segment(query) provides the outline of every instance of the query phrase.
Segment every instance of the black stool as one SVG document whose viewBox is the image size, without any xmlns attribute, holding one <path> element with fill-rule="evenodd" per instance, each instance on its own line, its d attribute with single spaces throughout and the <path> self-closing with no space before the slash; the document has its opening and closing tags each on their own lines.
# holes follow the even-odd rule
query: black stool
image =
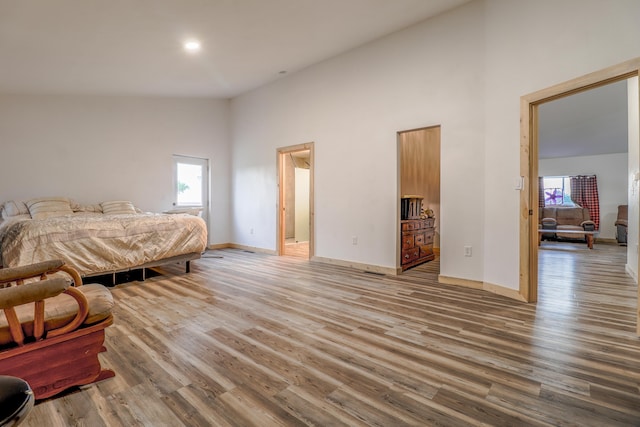
<svg viewBox="0 0 640 427">
<path fill-rule="evenodd" d="M 19 424 L 26 416 L 32 408 L 34 404 L 34 395 L 28 383 L 21 379 L 14 377 L 0 375 L 0 426 L 14 426 Z"/>
</svg>

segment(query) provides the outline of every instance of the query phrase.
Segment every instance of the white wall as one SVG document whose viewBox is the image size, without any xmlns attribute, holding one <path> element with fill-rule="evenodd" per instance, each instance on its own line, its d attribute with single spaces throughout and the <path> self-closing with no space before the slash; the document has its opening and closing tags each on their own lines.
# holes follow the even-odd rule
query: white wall
<svg viewBox="0 0 640 427">
<path fill-rule="evenodd" d="M 628 193 L 627 189 L 628 175 L 627 171 L 628 163 L 628 157 L 627 153 L 605 155 L 543 159 L 539 159 L 539 176 L 593 175 L 597 175 L 600 212 L 600 231 L 599 238 L 615 239 L 616 228 L 614 224 L 617 218 L 617 206 L 627 204 Z"/>
<path fill-rule="evenodd" d="M 442 244 L 442 273 L 472 278 L 482 276 L 482 251 L 472 258 L 464 258 L 462 248 L 466 243 L 481 248 L 483 223 L 483 161 L 483 131 L 482 114 L 475 109 L 483 103 L 482 54 L 483 48 L 482 3 L 475 3 L 423 25 L 418 25 L 312 67 L 232 100 L 233 166 L 232 198 L 235 243 L 271 249 L 275 249 L 276 148 L 315 141 L 314 185 L 315 195 L 315 252 L 316 256 L 395 268 L 398 230 L 397 131 L 442 124 L 442 206 L 448 206 L 439 219 L 442 234 L 449 237 Z M 251 200 L 252 209 L 243 209 L 240 200 Z M 358 236 L 358 245 L 352 245 L 352 236 Z"/>
<path fill-rule="evenodd" d="M 601 0 L 487 0 L 477 1 L 314 66 L 232 100 L 232 170 L 233 240 L 244 245 L 275 249 L 276 147 L 315 141 L 316 252 L 318 256 L 395 268 L 398 215 L 396 131 L 442 124 L 441 275 L 481 281 L 513 289 L 519 286 L 519 194 L 512 185 L 520 173 L 520 96 L 640 56 L 640 2 L 633 0 L 608 1 L 605 14 Z M 464 257 L 463 245 L 473 245 L 473 258 Z M 359 246 L 351 245 L 351 236 L 359 236 Z"/>
<path fill-rule="evenodd" d="M 212 159 L 212 225 L 209 243 L 231 242 L 268 249 L 276 249 L 276 148 L 315 141 L 315 208 L 316 256 L 388 267 L 396 267 L 398 204 L 396 131 L 442 125 L 441 228 L 441 274 L 517 289 L 519 280 L 519 193 L 513 189 L 514 178 L 520 176 L 519 132 L 520 96 L 640 56 L 640 1 L 618 0 L 606 3 L 606 14 L 601 0 L 479 0 L 289 76 L 232 100 L 230 117 L 227 101 L 168 98 L 0 95 L 0 200 L 62 194 L 86 203 L 118 198 L 130 199 L 143 209 L 158 211 L 171 207 L 171 154 L 187 154 Z M 473 257 L 463 257 L 463 246 L 473 245 Z M 351 236 L 358 236 L 359 245 L 351 245 Z"/>
<path fill-rule="evenodd" d="M 487 0 L 484 18 L 486 31 L 485 82 L 485 118 L 486 122 L 485 147 L 486 181 L 485 210 L 500 204 L 503 208 L 488 216 L 485 225 L 485 251 L 491 255 L 485 265 L 485 281 L 508 287 L 517 288 L 519 255 L 518 240 L 519 218 L 519 195 L 510 184 L 519 174 L 519 130 L 520 96 L 525 95 L 622 62 L 640 56 L 640 26 L 636 25 L 640 17 L 640 2 L 633 0 L 619 0 L 606 3 L 606 10 L 601 0 L 540 0 L 536 1 L 512 0 Z"/>
<path fill-rule="evenodd" d="M 396 131 L 442 124 L 441 274 L 517 289 L 519 281 L 519 193 L 513 189 L 514 178 L 520 176 L 519 120 L 521 96 L 640 55 L 639 37 L 640 1 L 624 0 L 608 3 L 605 15 L 600 0 L 545 0 L 533 2 L 521 0 L 476 1 L 312 67 L 232 100 L 233 176 L 232 186 L 234 242 L 274 250 L 276 189 L 275 152 L 277 147 L 316 141 L 316 255 L 324 257 L 395 268 L 398 215 Z M 241 209 L 238 201 L 250 199 L 253 203 L 252 209 Z M 473 258 L 464 257 L 463 246 L 473 245 Z M 351 236 L 359 236 L 359 246 L 351 245 Z"/>
<path fill-rule="evenodd" d="M 628 80 L 628 106 L 629 142 L 628 165 L 628 174 L 627 178 L 629 194 L 628 192 L 629 207 L 628 214 L 627 259 L 626 270 L 638 281 L 638 255 L 638 247 L 639 231 L 638 226 L 640 215 L 640 136 L 639 132 L 640 126 L 640 97 L 639 80 L 637 76 Z"/>
<path fill-rule="evenodd" d="M 209 158 L 212 169 L 210 243 L 224 243 L 230 241 L 229 228 L 229 113 L 228 101 L 203 99 L 101 96 L 13 95 L 0 95 L 0 139 L 1 143 L 0 164 L 0 202 L 13 199 L 24 200 L 35 197 L 60 195 L 72 198 L 81 203 L 96 203 L 107 200 L 128 199 L 143 210 L 162 211 L 172 207 L 172 154 L 178 154 Z"/>
</svg>

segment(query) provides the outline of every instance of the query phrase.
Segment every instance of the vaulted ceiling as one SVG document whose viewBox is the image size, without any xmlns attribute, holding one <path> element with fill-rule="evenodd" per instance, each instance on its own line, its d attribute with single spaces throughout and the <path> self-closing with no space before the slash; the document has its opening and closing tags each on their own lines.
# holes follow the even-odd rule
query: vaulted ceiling
<svg viewBox="0 0 640 427">
<path fill-rule="evenodd" d="M 232 97 L 282 77 L 281 72 L 292 73 L 463 4 L 470 0 L 0 0 L 0 93 L 72 93 Z M 201 53 L 189 55 L 182 50 L 182 42 L 191 37 L 202 41 Z"/>
<path fill-rule="evenodd" d="M 541 105 L 539 109 L 539 159 L 551 158 L 583 156 L 619 153 L 626 153 L 628 149 L 628 112 L 627 81 L 624 80 L 546 103 Z"/>
<path fill-rule="evenodd" d="M 470 0 L 57 0 L 0 0 L 0 93 L 26 93 L 184 96 L 227 98 L 233 97 L 384 36 L 464 4 Z M 621 83 L 543 105 L 541 109 L 540 153 L 542 158 L 609 153 L 626 151 L 626 90 Z M 189 54 L 182 49 L 183 41 L 195 37 L 203 44 L 199 54 Z"/>
</svg>

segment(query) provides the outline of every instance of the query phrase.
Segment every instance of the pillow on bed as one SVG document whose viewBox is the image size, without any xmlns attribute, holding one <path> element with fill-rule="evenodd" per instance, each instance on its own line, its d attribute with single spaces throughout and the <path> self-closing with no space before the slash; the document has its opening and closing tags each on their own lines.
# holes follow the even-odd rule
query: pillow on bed
<svg viewBox="0 0 640 427">
<path fill-rule="evenodd" d="M 75 206 L 72 206 L 73 211 L 76 213 L 103 213 L 102 208 L 103 207 L 99 204 L 81 205 L 79 204 Z"/>
<path fill-rule="evenodd" d="M 130 201 L 110 201 L 101 203 L 103 214 L 135 214 L 136 212 L 135 208 Z"/>
<path fill-rule="evenodd" d="M 9 218 L 3 220 L 6 221 L 15 221 L 15 222 L 23 220 L 28 220 L 32 219 L 30 214 L 26 213 L 28 214 L 21 214 L 15 215 Z"/>
<path fill-rule="evenodd" d="M 27 205 L 22 201 L 6 201 L 2 207 L 2 218 L 5 219 L 15 216 L 20 215 L 28 215 L 29 211 Z"/>
<path fill-rule="evenodd" d="M 28 200 L 26 203 L 30 214 L 33 219 L 44 219 L 53 217 L 57 217 L 74 214 L 71 208 L 70 199 L 59 197 L 54 197 L 52 198 L 40 198 Z"/>
</svg>

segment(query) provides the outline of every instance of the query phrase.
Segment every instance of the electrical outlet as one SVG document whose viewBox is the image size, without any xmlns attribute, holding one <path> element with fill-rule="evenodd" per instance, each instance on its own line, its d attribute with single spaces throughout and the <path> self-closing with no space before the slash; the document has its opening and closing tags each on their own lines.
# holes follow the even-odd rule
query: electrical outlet
<svg viewBox="0 0 640 427">
<path fill-rule="evenodd" d="M 254 230 L 252 227 L 250 230 L 250 234 L 253 235 L 254 234 Z"/>
<path fill-rule="evenodd" d="M 472 255 L 472 246 L 464 246 L 464 256 L 467 257 L 471 257 Z"/>
<path fill-rule="evenodd" d="M 356 236 L 352 236 L 352 243 L 353 245 L 357 245 L 358 243 L 358 237 Z"/>
</svg>

